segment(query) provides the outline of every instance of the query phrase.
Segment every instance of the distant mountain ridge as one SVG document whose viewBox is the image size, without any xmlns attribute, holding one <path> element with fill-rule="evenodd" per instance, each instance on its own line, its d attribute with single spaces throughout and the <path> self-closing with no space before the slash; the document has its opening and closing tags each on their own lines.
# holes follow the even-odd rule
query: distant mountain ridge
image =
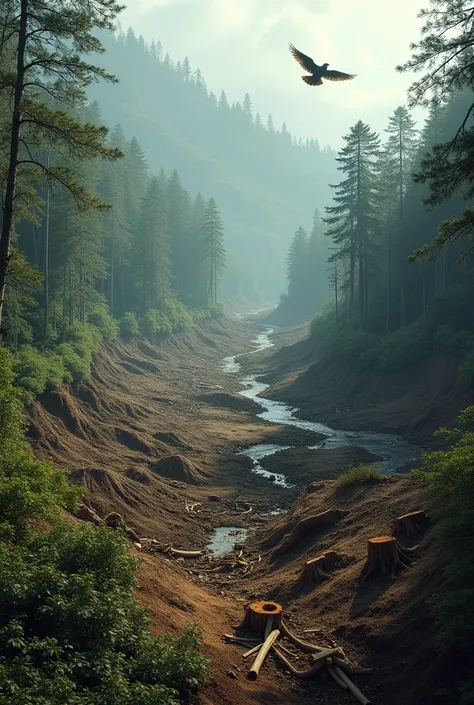
<svg viewBox="0 0 474 705">
<path fill-rule="evenodd" d="M 128 137 L 135 136 L 147 155 L 151 169 L 157 173 L 162 166 L 167 173 L 176 167 L 191 192 L 202 191 L 205 197 L 214 196 L 225 223 L 228 260 L 224 289 L 227 297 L 245 294 L 251 299 L 277 299 L 284 287 L 286 250 L 298 224 L 309 225 L 315 207 L 322 211 L 332 198 L 329 185 L 337 176 L 335 153 L 329 148 L 321 149 L 316 141 L 296 142 L 284 126 L 280 131 L 275 130 L 270 116 L 265 128 L 258 115 L 253 117 L 250 96 L 246 96 L 243 104 L 228 105 L 224 92 L 218 99 L 207 90 L 200 70 L 192 71 L 188 59 L 174 65 L 168 55 L 162 56 L 159 44 L 148 46 L 130 30 L 126 33 L 101 35 L 106 53 L 98 57 L 100 64 L 119 78 L 119 84 L 98 84 L 90 87 L 90 98 L 99 102 L 104 121 L 112 127 L 119 122 Z M 327 244 L 321 240 L 321 274 L 326 270 Z"/>
</svg>

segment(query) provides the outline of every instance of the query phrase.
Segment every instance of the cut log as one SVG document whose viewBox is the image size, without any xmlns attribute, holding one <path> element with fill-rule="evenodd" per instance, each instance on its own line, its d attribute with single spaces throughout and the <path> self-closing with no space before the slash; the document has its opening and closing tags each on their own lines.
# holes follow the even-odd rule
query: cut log
<svg viewBox="0 0 474 705">
<path fill-rule="evenodd" d="M 260 669 L 263 664 L 266 657 L 272 646 L 276 640 L 280 635 L 280 629 L 274 629 L 269 635 L 263 644 L 259 651 L 257 656 L 248 673 L 248 678 L 251 680 L 256 680 Z"/>
<path fill-rule="evenodd" d="M 400 545 L 395 537 L 389 536 L 381 536 L 368 539 L 368 557 L 362 572 L 362 579 L 366 580 L 374 574 L 379 574 L 393 578 L 399 570 L 408 567 L 411 563 L 411 559 Z"/>
<path fill-rule="evenodd" d="M 76 513 L 76 517 L 84 521 L 90 522 L 98 526 L 105 523 L 103 519 L 99 517 L 95 511 L 87 506 L 83 504 L 79 504 L 78 509 Z"/>
<path fill-rule="evenodd" d="M 242 655 L 244 659 L 248 657 L 256 652 L 260 650 L 260 649 L 263 645 L 263 641 L 262 643 L 258 644 Z"/>
<path fill-rule="evenodd" d="M 335 656 L 333 660 L 334 660 L 334 664 L 343 670 L 349 675 L 365 675 L 373 673 L 373 668 L 366 668 L 358 666 L 347 659 L 345 659 Z"/>
<path fill-rule="evenodd" d="M 331 665 L 327 665 L 327 669 L 329 674 L 331 677 L 336 683 L 338 685 L 344 690 L 348 690 L 348 687 L 336 673 L 334 669 Z"/>
<path fill-rule="evenodd" d="M 290 673 L 298 678 L 304 678 L 304 679 L 312 677 L 321 671 L 325 664 L 325 659 L 322 659 L 313 664 L 309 669 L 300 670 L 293 666 L 289 660 L 285 657 L 276 644 L 273 644 L 272 649 L 278 658 L 290 672 Z"/>
<path fill-rule="evenodd" d="M 424 510 L 409 513 L 401 516 L 396 519 L 394 523 L 393 535 L 403 540 L 411 542 L 418 540 L 419 536 L 427 527 L 430 521 Z"/>
<path fill-rule="evenodd" d="M 195 558 L 199 557 L 203 555 L 203 550 L 185 550 L 175 549 L 171 547 L 165 551 L 176 557 Z"/>
<path fill-rule="evenodd" d="M 272 623 L 273 629 L 278 629 L 281 624 L 283 608 L 277 603 L 270 601 L 259 601 L 251 604 L 246 608 L 245 616 L 242 622 L 239 626 L 239 629 L 244 629 L 257 634 L 263 635 L 267 626 L 268 618 L 272 616 Z"/>
<path fill-rule="evenodd" d="M 334 551 L 328 551 L 328 552 L 310 560 L 306 561 L 303 573 L 303 580 L 307 583 L 317 583 L 317 584 L 330 577 L 329 574 L 335 567 L 340 560 L 340 556 Z"/>
<path fill-rule="evenodd" d="M 371 705 L 371 701 L 367 698 L 339 667 L 335 666 L 334 670 L 337 676 L 347 685 L 348 689 L 361 704 L 362 705 Z"/>
<path fill-rule="evenodd" d="M 312 529 L 326 525 L 330 525 L 340 520 L 348 514 L 347 510 L 331 509 L 316 515 L 311 516 L 301 520 L 293 529 L 290 534 L 284 537 L 281 545 L 275 549 L 274 554 L 276 556 L 282 555 L 300 541 L 304 535 L 311 531 Z"/>
<path fill-rule="evenodd" d="M 292 634 L 284 622 L 282 621 L 281 625 L 281 629 L 282 635 L 286 637 L 290 641 L 297 646 L 303 651 L 307 653 L 314 653 L 324 651 L 324 647 L 320 647 L 304 641 Z"/>
</svg>

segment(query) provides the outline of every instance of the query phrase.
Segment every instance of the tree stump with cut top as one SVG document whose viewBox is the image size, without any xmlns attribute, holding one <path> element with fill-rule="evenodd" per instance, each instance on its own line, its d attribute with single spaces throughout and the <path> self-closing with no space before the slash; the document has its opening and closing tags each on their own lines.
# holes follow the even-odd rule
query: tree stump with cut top
<svg viewBox="0 0 474 705">
<path fill-rule="evenodd" d="M 375 574 L 394 578 L 397 572 L 407 567 L 411 564 L 411 558 L 400 545 L 395 537 L 391 536 L 380 536 L 368 539 L 368 555 L 366 563 L 362 572 L 362 579 L 365 580 Z"/>
<path fill-rule="evenodd" d="M 420 535 L 427 527 L 429 523 L 429 519 L 424 510 L 421 510 L 405 514 L 397 518 L 394 523 L 393 535 L 407 541 L 416 541 Z"/>
<path fill-rule="evenodd" d="M 335 567 L 340 558 L 338 554 L 334 551 L 328 551 L 328 552 L 310 560 L 306 561 L 303 573 L 303 580 L 307 583 L 319 583 L 330 577 L 329 574 Z"/>
<path fill-rule="evenodd" d="M 268 636 L 269 631 L 279 629 L 281 625 L 283 610 L 282 606 L 275 602 L 269 601 L 258 601 L 247 606 L 245 616 L 242 622 L 239 626 L 239 629 L 246 630 L 261 635 Z"/>
</svg>

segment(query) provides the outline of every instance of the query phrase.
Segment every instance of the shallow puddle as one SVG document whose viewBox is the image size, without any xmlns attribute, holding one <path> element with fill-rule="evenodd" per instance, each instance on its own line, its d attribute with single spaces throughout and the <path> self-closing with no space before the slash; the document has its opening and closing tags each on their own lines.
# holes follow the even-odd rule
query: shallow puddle
<svg viewBox="0 0 474 705">
<path fill-rule="evenodd" d="M 244 528 L 234 527 L 219 527 L 215 529 L 214 534 L 208 546 L 208 550 L 215 556 L 222 556 L 231 552 L 234 548 L 235 544 L 241 543 L 245 541 L 247 537 L 248 530 Z"/>
</svg>

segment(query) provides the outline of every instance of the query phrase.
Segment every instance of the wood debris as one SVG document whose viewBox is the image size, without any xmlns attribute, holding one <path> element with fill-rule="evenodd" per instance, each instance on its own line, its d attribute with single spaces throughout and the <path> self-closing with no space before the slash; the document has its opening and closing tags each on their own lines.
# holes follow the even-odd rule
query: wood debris
<svg viewBox="0 0 474 705">
<path fill-rule="evenodd" d="M 234 635 L 224 634 L 225 641 L 247 647 L 243 659 L 256 655 L 247 675 L 249 680 L 256 680 L 261 669 L 269 653 L 273 653 L 280 663 L 296 678 L 308 679 L 325 670 L 334 683 L 349 693 L 362 705 L 370 705 L 370 700 L 366 697 L 352 680 L 352 676 L 369 674 L 373 670 L 360 667 L 347 658 L 342 648 L 336 645 L 331 648 L 310 643 L 293 634 L 283 620 L 283 609 L 280 604 L 269 601 L 259 601 L 246 606 L 244 619 L 236 629 L 238 633 Z M 310 664 L 305 668 L 295 666 L 287 657 L 297 658 L 297 654 L 293 653 L 282 643 L 282 639 L 286 639 L 295 647 L 304 653 L 309 654 Z M 306 630 L 307 633 L 321 631 L 315 628 Z"/>
</svg>

